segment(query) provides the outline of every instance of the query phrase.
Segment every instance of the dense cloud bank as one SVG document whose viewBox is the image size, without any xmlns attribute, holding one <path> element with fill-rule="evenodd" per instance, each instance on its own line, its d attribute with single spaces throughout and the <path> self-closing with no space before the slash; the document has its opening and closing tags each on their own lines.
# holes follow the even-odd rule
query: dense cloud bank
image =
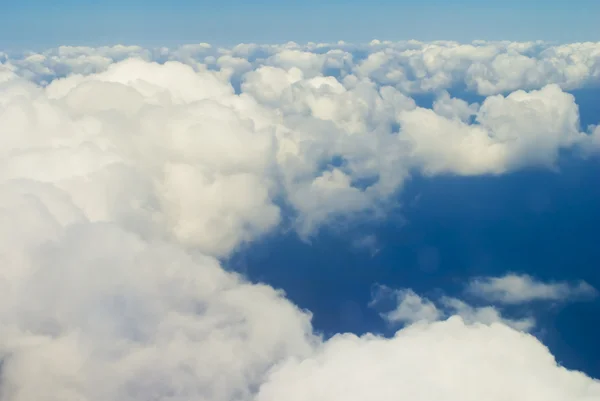
<svg viewBox="0 0 600 401">
<path fill-rule="evenodd" d="M 466 44 L 448 41 L 426 42 L 413 41 L 393 42 L 375 40 L 367 44 L 354 44 L 339 42 L 334 44 L 320 43 L 298 44 L 293 42 L 277 45 L 242 44 L 229 48 L 215 47 L 205 43 L 179 46 L 175 48 L 143 48 L 136 46 L 120 46 L 96 48 L 65 46 L 38 53 L 28 52 L 6 54 L 0 53 L 0 60 L 22 76 L 41 82 L 73 73 L 88 74 L 105 70 L 109 65 L 130 57 L 137 57 L 149 61 L 165 62 L 169 60 L 180 61 L 200 69 L 216 69 L 236 79 L 261 66 L 269 66 L 288 70 L 293 67 L 302 72 L 303 76 L 309 78 L 323 74 L 344 78 L 349 75 L 366 78 L 382 85 L 394 86 L 405 93 L 418 93 L 459 87 L 484 95 L 490 95 L 522 89 L 538 89 L 550 83 L 556 84 L 567 90 L 593 85 L 597 86 L 600 79 L 600 43 L 592 42 L 557 45 L 541 42 L 493 42 L 477 41 Z"/>
<path fill-rule="evenodd" d="M 457 299 L 446 300 L 451 320 L 429 301 L 407 291 L 400 298 L 395 320 L 414 324 L 390 339 L 344 335 L 325 341 L 312 331 L 309 311 L 301 311 L 272 287 L 252 284 L 220 267 L 219 259 L 286 225 L 305 237 L 341 219 L 384 218 L 410 174 L 500 174 L 532 166 L 554 169 L 564 149 L 584 158 L 600 150 L 600 129 L 580 127 L 578 107 L 568 89 L 596 83 L 600 75 L 600 44 L 577 44 L 555 47 L 537 43 L 372 43 L 368 45 L 240 45 L 228 50 L 198 44 L 171 50 L 119 46 L 99 49 L 63 47 L 38 54 L 0 54 L 0 400 L 296 400 L 321 399 L 502 400 L 506 399 L 584 401 L 600 398 L 600 383 L 582 374 L 562 369 L 539 340 L 523 332 L 531 322 L 506 320 L 494 309 L 482 312 Z M 524 297 L 502 281 L 480 281 L 475 288 L 482 294 L 507 302 Z M 443 91 L 459 85 L 489 96 L 480 104 L 470 104 Z M 410 95 L 424 91 L 439 92 L 431 109 L 418 107 Z M 401 311 L 413 305 L 429 318 L 417 319 Z"/>
</svg>

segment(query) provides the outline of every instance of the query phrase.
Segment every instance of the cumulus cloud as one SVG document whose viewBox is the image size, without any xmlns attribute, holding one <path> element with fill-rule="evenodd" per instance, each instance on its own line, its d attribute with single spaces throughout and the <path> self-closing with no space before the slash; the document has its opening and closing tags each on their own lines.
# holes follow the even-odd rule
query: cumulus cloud
<svg viewBox="0 0 600 401">
<path fill-rule="evenodd" d="M 573 96 L 564 92 L 557 85 L 549 85 L 538 91 L 516 91 L 507 96 L 498 95 L 486 98 L 480 107 L 468 105 L 463 101 L 451 99 L 446 95 L 434 104 L 434 109 L 418 108 L 400 113 L 399 120 L 403 134 L 412 146 L 411 155 L 419 167 L 429 174 L 448 172 L 464 175 L 498 174 L 528 166 L 551 167 L 555 165 L 560 150 L 588 141 L 588 136 L 579 130 L 579 112 Z M 475 119 L 475 123 L 464 122 L 472 115 Z"/>
<path fill-rule="evenodd" d="M 541 42 L 496 42 L 476 41 L 472 43 L 460 43 L 449 41 L 421 42 L 412 40 L 397 42 L 375 40 L 367 44 L 359 45 L 348 43 L 316 43 L 300 44 L 291 42 L 279 45 L 240 44 L 230 48 L 215 47 L 205 43 L 184 45 L 179 47 L 146 49 L 136 46 L 120 46 L 93 48 L 64 46 L 37 53 L 29 52 L 5 54 L 0 60 L 15 67 L 20 75 L 41 83 L 73 73 L 86 74 L 103 71 L 111 64 L 130 57 L 162 62 L 169 60 L 180 61 L 198 70 L 209 69 L 221 70 L 224 77 L 238 80 L 245 74 L 265 65 L 286 70 L 296 68 L 309 78 L 325 74 L 341 78 L 351 75 L 369 79 L 381 85 L 391 85 L 405 93 L 435 92 L 441 90 L 463 87 L 482 95 L 505 93 L 520 89 L 539 89 L 549 84 L 556 84 L 566 90 L 597 84 L 600 77 L 600 44 L 594 42 L 557 45 Z"/>
<path fill-rule="evenodd" d="M 416 294 L 413 290 L 407 289 L 403 289 L 393 290 L 385 286 L 379 286 L 376 291 L 370 305 L 374 306 L 386 298 L 392 298 L 398 304 L 394 310 L 382 314 L 382 317 L 391 323 L 407 323 L 409 324 L 421 321 L 432 322 L 439 320 L 443 317 L 443 312 L 439 310 L 433 302 Z"/>
<path fill-rule="evenodd" d="M 231 86 L 223 83 L 211 73 L 197 74 L 188 66 L 173 62 L 162 65 L 131 59 L 113 65 L 102 73 L 84 77 L 76 75 L 55 81 L 43 89 L 18 80 L 9 82 L 0 95 L 3 108 L 0 112 L 0 124 L 7 135 L 3 136 L 2 180 L 29 178 L 53 184 L 66 191 L 91 221 L 119 221 L 139 225 L 140 233 L 170 234 L 181 242 L 215 255 L 225 255 L 241 243 L 259 236 L 274 227 L 279 222 L 279 208 L 273 204 L 272 177 L 269 172 L 275 150 L 273 126 L 265 123 L 260 109 L 252 99 L 235 97 Z"/>
<path fill-rule="evenodd" d="M 2 205 L 1 212 L 3 272 L 0 284 L 2 290 L 0 312 L 0 358 L 2 362 L 0 399 L 10 401 L 34 399 L 45 400 L 176 400 L 207 399 L 216 400 L 249 399 L 270 367 L 288 357 L 306 355 L 318 339 L 311 332 L 309 315 L 300 311 L 269 286 L 247 284 L 242 278 L 224 271 L 215 259 L 201 255 L 191 256 L 178 247 L 157 241 L 147 241 L 110 223 L 89 223 L 69 200 L 65 193 L 50 185 L 10 183 L 2 187 Z"/>
<path fill-rule="evenodd" d="M 438 400 L 461 401 L 518 399 L 523 401 L 554 400 L 590 401 L 600 396 L 600 382 L 590 382 L 584 375 L 558 367 L 550 352 L 533 337 L 496 323 L 491 325 L 468 325 L 458 316 L 443 322 L 417 324 L 398 332 L 392 339 L 384 339 L 369 335 L 358 337 L 347 334 L 336 336 L 325 344 L 311 357 L 303 360 L 292 360 L 277 367 L 260 390 L 257 401 L 270 401 L 285 398 L 291 401 L 310 400 L 362 400 L 367 399 L 390 400 L 407 399 L 423 401 Z"/>
<path fill-rule="evenodd" d="M 517 304 L 535 301 L 567 301 L 571 299 L 586 298 L 592 298 L 598 296 L 598 291 L 583 280 L 576 283 L 562 282 L 554 282 L 546 283 L 539 281 L 528 275 L 507 274 L 501 277 L 493 277 L 479 278 L 474 280 L 469 283 L 467 290 L 472 294 L 490 301 L 508 304 Z"/>
<path fill-rule="evenodd" d="M 137 47 L 78 48 L 62 47 L 41 53 L 0 54 L 0 400 L 238 400 L 372 398 L 374 389 L 385 391 L 380 398 L 443 399 L 537 399 L 583 401 L 599 397 L 598 381 L 558 367 L 549 352 L 536 340 L 507 327 L 523 328 L 493 309 L 476 308 L 449 298 L 436 304 L 413 293 L 404 293 L 395 320 L 417 323 L 388 340 L 371 335 L 359 338 L 346 334 L 326 341 L 313 332 L 309 312 L 299 310 L 279 291 L 225 271 L 218 260 L 289 223 L 304 237 L 339 219 L 382 218 L 413 171 L 429 174 L 498 174 L 531 165 L 552 166 L 560 149 L 579 146 L 592 150 L 599 142 L 579 130 L 577 104 L 565 91 L 565 77 L 543 74 L 540 80 L 509 79 L 469 66 L 490 63 L 500 54 L 553 58 L 567 58 L 574 66 L 569 83 L 595 79 L 594 45 L 552 49 L 539 45 L 374 42 L 364 46 L 345 44 L 240 45 L 228 50 L 203 44 L 171 49 L 145 49 Z M 480 104 L 469 104 L 442 92 L 432 109 L 418 108 L 410 93 L 445 88 L 467 80 L 471 73 L 487 77 L 473 86 L 489 93 L 518 84 L 529 90 L 489 97 Z M 435 322 L 452 314 L 463 317 Z"/>
<path fill-rule="evenodd" d="M 537 89 L 551 83 L 559 85 L 564 89 L 572 89 L 597 82 L 600 75 L 600 45 L 596 43 L 581 43 L 555 46 L 541 42 L 516 43 L 512 42 L 492 42 L 478 41 L 470 44 L 442 41 L 426 43 L 412 41 L 395 43 L 373 43 L 367 50 L 368 56 L 356 64 L 355 71 L 362 76 L 367 76 L 381 83 L 394 85 L 406 92 L 425 92 L 456 87 L 464 87 L 482 95 L 489 95 L 508 92 L 518 89 Z"/>
<path fill-rule="evenodd" d="M 520 319 L 512 319 L 503 317 L 500 310 L 492 306 L 474 307 L 459 299 L 445 296 L 441 297 L 437 305 L 429 299 L 421 296 L 410 289 L 393 289 L 383 286 L 378 286 L 370 305 L 373 307 L 387 299 L 392 299 L 396 304 L 392 310 L 380 315 L 390 324 L 412 324 L 422 322 L 430 323 L 447 319 L 453 316 L 459 316 L 466 323 L 471 324 L 480 323 L 489 325 L 495 323 L 501 323 L 518 330 L 528 331 L 534 328 L 536 323 L 532 317 Z"/>
<path fill-rule="evenodd" d="M 451 314 L 460 316 L 465 322 L 472 323 L 476 323 L 491 324 L 499 322 L 520 331 L 531 331 L 537 323 L 533 317 L 527 317 L 520 319 L 514 319 L 503 317 L 500 311 L 496 307 L 492 306 L 474 307 L 459 299 L 448 297 L 444 297 L 441 301 L 445 307 L 452 311 Z"/>
<path fill-rule="evenodd" d="M 107 69 L 113 63 L 127 59 L 136 57 L 148 60 L 155 58 L 153 51 L 139 46 L 129 46 L 118 45 L 102 47 L 68 46 L 62 46 L 39 53 L 31 52 L 25 52 L 7 57 L 9 62 L 19 71 L 19 75 L 42 84 L 46 84 L 57 78 L 73 74 L 81 74 L 86 75 L 103 71 Z"/>
</svg>

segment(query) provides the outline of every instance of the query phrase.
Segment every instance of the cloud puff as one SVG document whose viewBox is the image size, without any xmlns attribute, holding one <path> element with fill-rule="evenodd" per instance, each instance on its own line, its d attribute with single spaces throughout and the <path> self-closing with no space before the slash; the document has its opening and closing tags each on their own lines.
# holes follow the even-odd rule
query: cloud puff
<svg viewBox="0 0 600 401">
<path fill-rule="evenodd" d="M 551 167 L 555 165 L 560 150 L 587 141 L 589 136 L 579 131 L 579 112 L 573 96 L 564 92 L 557 85 L 549 85 L 538 91 L 516 91 L 507 96 L 498 95 L 487 98 L 480 107 L 468 105 L 463 101 L 444 96 L 434 104 L 434 109 L 419 108 L 400 113 L 399 120 L 402 134 L 411 145 L 411 158 L 425 172 L 431 174 L 448 172 L 464 175 L 497 174 L 527 166 Z M 464 122 L 471 116 L 475 117 L 475 123 Z"/>
<path fill-rule="evenodd" d="M 397 398 L 466 400 L 496 397 L 580 401 L 598 398 L 598 383 L 585 375 L 559 368 L 547 350 L 535 339 L 506 327 L 513 324 L 494 309 L 474 308 L 453 299 L 442 300 L 441 307 L 413 293 L 404 293 L 396 319 L 419 322 L 388 340 L 370 335 L 360 338 L 345 334 L 326 341 L 313 332 L 309 312 L 301 311 L 276 290 L 225 271 L 217 260 L 289 223 L 304 237 L 339 219 L 379 218 L 398 201 L 395 196 L 414 171 L 426 174 L 498 174 L 531 165 L 552 166 L 560 149 L 576 147 L 595 149 L 597 136 L 579 132 L 577 104 L 559 85 L 544 85 L 534 90 L 490 97 L 477 106 L 441 93 L 432 110 L 418 107 L 408 94 L 421 90 L 436 90 L 466 79 L 465 70 L 475 62 L 487 63 L 499 53 L 541 54 L 536 46 L 499 44 L 473 45 L 374 42 L 365 47 L 350 45 L 242 45 L 223 50 L 202 43 L 173 50 L 131 47 L 61 48 L 39 53 L 0 55 L 0 374 L 0 400 L 238 400 L 370 398 Z M 591 66 L 582 76 L 593 78 L 594 55 L 572 61 Z M 463 317 L 433 322 L 452 313 Z M 398 68 L 387 67 L 383 60 L 399 64 Z M 587 47 L 572 51 L 594 53 Z"/>
<path fill-rule="evenodd" d="M 451 311 L 452 315 L 460 316 L 465 322 L 472 323 L 476 323 L 491 324 L 500 322 L 519 331 L 530 331 L 536 327 L 536 320 L 532 317 L 526 317 L 519 319 L 514 319 L 503 317 L 500 311 L 496 307 L 492 306 L 474 307 L 459 299 L 448 297 L 444 297 L 441 301 L 445 307 Z"/>
<path fill-rule="evenodd" d="M 413 290 L 407 289 L 403 289 L 393 290 L 384 286 L 377 288 L 370 306 L 374 306 L 384 298 L 393 297 L 397 305 L 395 309 L 382 315 L 389 323 L 413 323 L 421 321 L 432 322 L 440 320 L 443 316 L 443 312 L 439 310 L 433 302 L 416 294 Z"/>
<path fill-rule="evenodd" d="M 249 399 L 272 365 L 289 357 L 307 355 L 318 338 L 312 334 L 309 315 L 300 311 L 270 287 L 246 283 L 242 278 L 224 271 L 215 259 L 200 255 L 191 256 L 178 247 L 157 241 L 147 241 L 110 223 L 89 223 L 63 193 L 51 185 L 11 183 L 0 187 L 3 205 L 0 209 L 3 268 L 1 279 L 0 332 L 1 388 L 0 399 L 10 401 L 34 399 L 45 400 L 167 400 L 211 399 L 216 400 Z"/>
<path fill-rule="evenodd" d="M 530 331 L 536 324 L 535 320 L 531 317 L 516 320 L 503 317 L 500 311 L 492 306 L 474 307 L 459 299 L 445 296 L 440 299 L 437 305 L 432 301 L 417 294 L 412 289 L 391 289 L 384 286 L 378 286 L 370 305 L 373 307 L 387 299 L 392 299 L 396 304 L 392 310 L 380 315 L 390 324 L 412 324 L 422 322 L 430 323 L 447 319 L 453 316 L 459 316 L 465 322 L 470 324 L 481 323 L 489 325 L 495 323 L 501 323 L 522 331 Z"/>
<path fill-rule="evenodd" d="M 318 400 L 362 400 L 367 399 L 390 400 L 406 399 L 423 401 L 444 400 L 454 401 L 497 400 L 517 399 L 525 401 L 548 400 L 590 401 L 600 396 L 600 383 L 590 381 L 582 374 L 566 370 L 558 366 L 549 351 L 533 337 L 511 329 L 501 324 L 483 325 L 468 325 L 458 316 L 443 322 L 416 324 L 399 332 L 389 340 L 369 335 L 358 337 L 347 334 L 336 336 L 326 343 L 310 358 L 302 360 L 292 360 L 276 368 L 258 394 L 257 401 L 279 400 L 283 397 L 291 401 Z"/>
<path fill-rule="evenodd" d="M 76 75 L 54 81 L 44 89 L 19 81 L 10 81 L 0 95 L 0 125 L 3 131 L 2 180 L 26 178 L 54 184 L 67 192 L 91 221 L 126 221 L 131 229 L 137 224 L 140 234 L 173 235 L 178 241 L 217 255 L 225 255 L 238 245 L 271 230 L 279 221 L 279 208 L 273 204 L 271 189 L 273 185 L 269 171 L 274 152 L 273 126 L 265 123 L 260 109 L 252 99 L 235 97 L 231 86 L 222 82 L 211 73 L 197 74 L 189 67 L 179 63 L 155 64 L 134 59 L 115 64 L 100 74 L 83 77 Z"/>
<path fill-rule="evenodd" d="M 598 291 L 587 283 L 582 281 L 576 283 L 560 282 L 555 282 L 547 283 L 541 282 L 528 275 L 508 274 L 502 277 L 495 277 L 479 278 L 470 282 L 468 286 L 467 291 L 472 294 L 490 301 L 508 304 L 517 304 L 535 301 L 567 301 L 571 299 L 594 297 L 598 295 Z"/>
</svg>

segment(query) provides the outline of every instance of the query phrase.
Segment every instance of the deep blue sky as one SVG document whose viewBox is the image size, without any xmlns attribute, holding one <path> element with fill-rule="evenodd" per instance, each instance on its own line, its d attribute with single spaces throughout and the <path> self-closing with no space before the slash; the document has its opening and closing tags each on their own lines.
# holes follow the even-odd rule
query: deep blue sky
<svg viewBox="0 0 600 401">
<path fill-rule="evenodd" d="M 200 1 L 182 0 L 164 1 L 150 0 L 4 0 L 1 7 L 0 48 L 39 48 L 64 44 L 98 45 L 119 43 L 151 45 L 169 45 L 186 42 L 209 42 L 221 45 L 228 45 L 241 42 L 332 41 L 340 40 L 365 42 L 375 38 L 393 40 L 412 39 L 429 40 L 438 39 L 466 41 L 477 39 L 528 40 L 542 40 L 564 42 L 600 40 L 600 28 L 597 20 L 600 13 L 600 2 L 596 0 L 460 0 L 453 1 L 431 0 L 412 1 L 400 0 L 375 0 L 371 1 L 343 0 L 323 1 L 315 0 L 293 1 L 260 0 L 250 2 L 243 0 Z"/>
</svg>

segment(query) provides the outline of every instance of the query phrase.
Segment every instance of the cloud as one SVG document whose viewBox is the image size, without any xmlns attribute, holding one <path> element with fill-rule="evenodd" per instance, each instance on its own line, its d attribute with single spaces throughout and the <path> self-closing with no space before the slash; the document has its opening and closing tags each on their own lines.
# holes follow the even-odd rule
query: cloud
<svg viewBox="0 0 600 401">
<path fill-rule="evenodd" d="M 399 332 L 391 340 L 369 335 L 358 337 L 348 334 L 338 335 L 330 340 L 308 359 L 292 360 L 277 367 L 260 390 L 256 401 L 270 401 L 285 398 L 291 401 L 316 400 L 362 400 L 366 399 L 393 400 L 405 399 L 430 401 L 442 399 L 452 401 L 498 400 L 515 399 L 530 401 L 542 399 L 552 401 L 586 401 L 600 397 L 600 382 L 587 380 L 581 373 L 566 370 L 558 366 L 549 351 L 533 337 L 496 323 L 491 325 L 468 325 L 458 316 L 443 322 L 416 324 Z"/>
<path fill-rule="evenodd" d="M 446 94 L 434 104 L 434 109 L 418 108 L 400 113 L 399 120 L 402 134 L 411 145 L 411 157 L 418 167 L 428 174 L 434 174 L 448 172 L 463 175 L 498 174 L 528 166 L 554 167 L 560 150 L 587 141 L 588 136 L 579 131 L 579 112 L 573 96 L 564 92 L 557 85 L 549 85 L 538 91 L 516 91 L 507 96 L 498 95 L 486 98 L 480 107 L 470 106 L 459 100 L 449 99 Z M 473 114 L 476 122 L 472 124 L 465 122 Z"/>
<path fill-rule="evenodd" d="M 449 298 L 436 304 L 411 292 L 403 293 L 395 319 L 417 324 L 399 331 L 394 339 L 344 334 L 326 341 L 313 331 L 309 311 L 300 311 L 282 292 L 225 271 L 219 263 L 235 251 L 290 223 L 302 237 L 343 219 L 382 218 L 397 202 L 397 194 L 414 171 L 426 174 L 499 174 L 532 165 L 553 166 L 561 148 L 595 149 L 594 136 L 579 132 L 577 106 L 559 77 L 546 74 L 523 91 L 489 97 L 476 106 L 442 93 L 432 109 L 418 108 L 410 93 L 445 88 L 464 81 L 470 64 L 489 63 L 499 52 L 541 57 L 543 45 L 374 42 L 368 45 L 333 44 L 240 45 L 228 50 L 203 44 L 171 49 L 145 49 L 137 47 L 70 48 L 0 56 L 0 394 L 0 401 L 43 400 L 230 400 L 394 398 L 431 399 L 507 398 L 581 401 L 598 397 L 598 382 L 582 374 L 560 368 L 539 341 L 507 327 L 525 328 L 503 317 L 495 308 L 476 308 Z M 575 66 L 589 66 L 573 82 L 595 79 L 593 46 L 553 48 L 559 60 L 565 53 Z M 518 81 L 492 75 L 486 79 L 499 89 Z M 436 322 L 452 313 L 463 317 Z"/>
<path fill-rule="evenodd" d="M 42 83 L 74 73 L 87 74 L 104 71 L 110 64 L 132 57 L 141 58 L 148 61 L 180 61 L 198 70 L 209 68 L 223 71 L 223 77 L 236 79 L 262 66 L 268 66 L 285 69 L 297 68 L 308 78 L 326 74 L 342 78 L 350 74 L 369 79 L 381 85 L 393 86 L 405 93 L 433 92 L 461 87 L 485 96 L 509 92 L 521 89 L 539 89 L 549 84 L 558 84 L 564 91 L 597 84 L 600 77 L 600 43 L 592 42 L 557 45 L 541 42 L 495 42 L 477 41 L 465 44 L 449 41 L 421 42 L 412 40 L 399 42 L 377 41 L 361 45 L 346 43 L 318 43 L 298 44 L 292 42 L 280 45 L 260 44 L 242 44 L 229 48 L 214 47 L 205 43 L 185 45 L 173 48 L 146 49 L 136 46 L 117 46 L 96 48 L 63 46 L 37 53 L 33 52 L 4 54 L 5 63 L 13 65 L 21 76 Z"/>
<path fill-rule="evenodd" d="M 521 331 L 530 331 L 535 327 L 536 321 L 531 317 L 516 320 L 503 317 L 500 311 L 493 306 L 475 307 L 470 305 L 463 301 L 456 298 L 444 296 L 440 299 L 437 305 L 432 301 L 417 294 L 412 289 L 392 289 L 380 285 L 375 292 L 373 299 L 369 305 L 373 307 L 389 298 L 395 302 L 394 308 L 390 311 L 380 314 L 387 322 L 394 325 L 399 324 L 431 323 L 447 319 L 453 316 L 459 316 L 465 323 L 470 324 L 480 323 L 489 325 L 495 323 L 500 323 Z"/>
<path fill-rule="evenodd" d="M 581 148 L 582 152 L 583 152 L 584 156 L 588 156 L 598 154 L 600 151 L 600 125 L 591 125 L 588 130 L 589 132 L 585 142 Z"/>
<path fill-rule="evenodd" d="M 540 42 L 517 43 L 511 42 L 492 42 L 478 41 L 471 44 L 464 44 L 453 42 L 443 42 L 423 43 L 422 42 L 377 43 L 370 47 L 368 57 L 356 65 L 355 70 L 362 76 L 367 76 L 383 84 L 394 85 L 405 92 L 418 93 L 463 86 L 483 96 L 509 92 L 519 89 L 538 89 L 548 84 L 556 84 L 567 90 L 577 88 L 597 81 L 600 76 L 600 56 L 598 43 L 582 43 L 554 46 Z"/>
<path fill-rule="evenodd" d="M 407 289 L 403 289 L 393 290 L 384 286 L 380 286 L 377 290 L 374 297 L 370 305 L 374 306 L 385 298 L 393 298 L 397 304 L 394 310 L 382 314 L 383 318 L 390 323 L 407 323 L 409 324 L 422 321 L 427 322 L 435 322 L 443 318 L 443 312 L 439 310 L 433 302 L 416 294 L 413 290 Z"/>
<path fill-rule="evenodd" d="M 378 254 L 382 250 L 382 246 L 379 241 L 376 235 L 371 234 L 367 235 L 361 236 L 352 241 L 352 246 L 356 249 L 362 251 L 368 251 L 372 257 Z"/>
<path fill-rule="evenodd" d="M 57 78 L 73 74 L 87 75 L 104 71 L 112 64 L 130 58 L 141 58 L 149 61 L 154 58 L 151 50 L 136 46 L 129 46 L 117 45 L 115 46 L 96 47 L 74 46 L 62 46 L 39 53 L 31 52 L 25 52 L 11 56 L 8 59 L 15 67 L 23 77 L 41 84 L 46 84 Z"/>
<path fill-rule="evenodd" d="M 0 399 L 10 401 L 33 399 L 48 400 L 85 400 L 210 399 L 217 400 L 250 399 L 252 390 L 261 384 L 267 371 L 272 365 L 292 356 L 305 356 L 319 339 L 311 333 L 310 315 L 299 310 L 269 286 L 249 284 L 234 274 L 226 273 L 215 259 L 201 255 L 191 256 L 179 247 L 158 241 L 147 241 L 110 223 L 89 223 L 63 193 L 50 185 L 31 184 L 25 186 L 14 183 L 2 187 L 2 244 L 0 250 L 3 259 L 2 290 L 0 312 L 0 358 L 2 362 Z"/>
<path fill-rule="evenodd" d="M 227 254 L 241 243 L 254 239 L 272 229 L 279 221 L 279 209 L 273 202 L 273 178 L 269 171 L 274 155 L 273 126 L 263 121 L 268 111 L 260 109 L 252 99 L 235 97 L 230 85 L 223 83 L 212 73 L 197 74 L 188 66 L 173 62 L 161 65 L 133 59 L 115 64 L 102 73 L 85 77 L 75 75 L 55 81 L 43 89 L 17 80 L 3 90 L 0 99 L 4 106 L 0 113 L 0 125 L 7 134 L 2 140 L 1 179 L 32 179 L 53 184 L 65 190 L 91 221 L 127 221 L 131 229 L 138 224 L 140 234 L 170 235 L 182 243 L 219 256 Z"/>
<path fill-rule="evenodd" d="M 560 282 L 555 282 L 547 283 L 541 282 L 528 275 L 508 274 L 502 277 L 495 277 L 479 278 L 471 281 L 468 286 L 467 291 L 472 294 L 485 299 L 489 301 L 507 304 L 517 304 L 535 301 L 567 301 L 571 299 L 596 297 L 599 292 L 587 283 L 582 281 L 576 283 Z"/>
<path fill-rule="evenodd" d="M 520 319 L 512 319 L 503 317 L 501 313 L 497 308 L 492 306 L 474 307 L 459 299 L 448 297 L 442 298 L 442 302 L 446 308 L 450 309 L 452 314 L 459 316 L 466 322 L 471 323 L 476 323 L 491 324 L 500 322 L 519 331 L 531 331 L 536 325 L 536 320 L 532 317 L 528 317 Z"/>
</svg>

